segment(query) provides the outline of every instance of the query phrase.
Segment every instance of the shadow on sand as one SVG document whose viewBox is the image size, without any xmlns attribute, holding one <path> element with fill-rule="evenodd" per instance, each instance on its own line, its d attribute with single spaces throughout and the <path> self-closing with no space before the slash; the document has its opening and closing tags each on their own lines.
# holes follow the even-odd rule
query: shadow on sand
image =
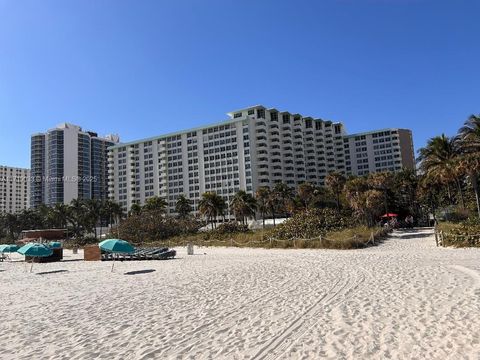
<svg viewBox="0 0 480 360">
<path fill-rule="evenodd" d="M 144 270 L 132 271 L 124 273 L 124 275 L 136 275 L 150 273 L 157 271 L 154 269 L 146 269 Z"/>
<path fill-rule="evenodd" d="M 61 273 L 68 272 L 68 270 L 54 270 L 52 271 L 39 272 L 35 274 L 37 275 L 45 275 L 50 274 Z"/>
<path fill-rule="evenodd" d="M 421 232 L 417 229 L 396 229 L 395 231 L 395 235 L 392 236 L 403 239 L 422 238 L 428 237 L 432 235 L 432 233 L 425 232 Z"/>
</svg>

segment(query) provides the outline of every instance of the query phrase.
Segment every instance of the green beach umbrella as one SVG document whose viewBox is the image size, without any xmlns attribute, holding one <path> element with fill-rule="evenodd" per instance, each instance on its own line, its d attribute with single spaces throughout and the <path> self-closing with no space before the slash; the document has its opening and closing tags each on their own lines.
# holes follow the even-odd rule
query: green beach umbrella
<svg viewBox="0 0 480 360">
<path fill-rule="evenodd" d="M 107 252 L 114 253 L 133 253 L 135 250 L 133 246 L 131 244 L 124 240 L 116 239 L 108 239 L 99 243 L 99 248 Z M 112 267 L 111 271 L 113 272 L 115 261 L 115 257 L 113 260 Z"/>
<path fill-rule="evenodd" d="M 62 246 L 61 242 L 51 241 L 50 243 L 49 241 L 48 247 L 49 247 L 53 249 L 61 248 Z"/>
<path fill-rule="evenodd" d="M 19 248 L 17 245 L 13 244 L 3 244 L 5 245 L 0 245 L 0 253 L 4 254 L 5 253 L 12 253 L 16 252 Z M 8 257 L 7 255 L 7 259 L 11 259 Z"/>
<path fill-rule="evenodd" d="M 9 253 L 18 252 L 16 251 L 20 248 L 17 245 L 13 244 L 6 244 L 4 245 L 0 245 L 0 253 Z"/>
<path fill-rule="evenodd" d="M 37 243 L 29 243 L 17 250 L 17 252 L 23 255 L 31 257 L 47 257 L 53 254 L 53 250 L 43 244 Z M 32 272 L 33 264 L 33 260 L 31 265 L 30 272 Z"/>
</svg>

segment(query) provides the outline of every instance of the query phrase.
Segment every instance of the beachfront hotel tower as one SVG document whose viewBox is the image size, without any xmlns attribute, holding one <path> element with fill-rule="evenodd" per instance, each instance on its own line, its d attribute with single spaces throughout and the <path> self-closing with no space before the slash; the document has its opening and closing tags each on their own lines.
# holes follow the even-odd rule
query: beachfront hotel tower
<svg viewBox="0 0 480 360">
<path fill-rule="evenodd" d="M 109 155 L 109 194 L 111 199 L 119 203 L 127 210 L 135 203 L 144 204 L 149 197 L 160 196 L 168 202 L 168 213 L 174 213 L 176 200 L 182 194 L 192 200 L 194 211 L 198 209 L 199 201 L 203 192 L 214 191 L 228 201 L 240 189 L 252 194 L 260 187 L 282 182 L 293 188 L 304 182 L 322 185 L 327 174 L 333 171 L 349 174 L 364 174 L 370 171 L 391 170 L 396 171 L 404 167 L 414 168 L 411 133 L 407 130 L 401 132 L 406 134 L 404 141 L 395 141 L 400 135 L 400 129 L 381 130 L 386 134 L 388 130 L 391 135 L 381 137 L 382 141 L 388 141 L 392 150 L 392 166 L 376 167 L 377 162 L 372 157 L 372 167 L 367 168 L 357 166 L 357 153 L 374 157 L 372 151 L 363 150 L 363 145 L 358 148 L 355 135 L 347 135 L 343 124 L 279 110 L 259 105 L 228 113 L 230 120 L 197 128 L 112 146 Z"/>
<path fill-rule="evenodd" d="M 81 127 L 73 124 L 63 123 L 45 133 L 39 133 L 31 135 L 31 193 L 30 202 L 32 207 L 36 207 L 41 204 L 52 205 L 58 203 L 68 204 L 74 199 L 96 199 L 103 200 L 108 198 L 108 148 L 118 142 L 118 135 L 109 135 L 105 137 L 99 137 L 95 132 L 83 131 Z"/>
<path fill-rule="evenodd" d="M 345 158 L 347 175 L 365 175 L 374 172 L 391 171 L 393 172 L 401 170 L 402 168 L 415 169 L 415 162 L 412 133 L 409 129 L 382 129 L 368 132 L 349 135 L 344 137 Z"/>
<path fill-rule="evenodd" d="M 30 180 L 30 170 L 28 169 L 4 166 L 0 166 L 0 213 L 16 213 L 29 208 Z"/>
</svg>

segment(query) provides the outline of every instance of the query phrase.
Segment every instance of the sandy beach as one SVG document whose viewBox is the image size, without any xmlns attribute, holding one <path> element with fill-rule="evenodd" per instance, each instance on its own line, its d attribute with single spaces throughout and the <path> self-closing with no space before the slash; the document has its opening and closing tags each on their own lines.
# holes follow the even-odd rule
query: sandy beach
<svg viewBox="0 0 480 360">
<path fill-rule="evenodd" d="M 359 250 L 278 250 L 223 248 L 195 248 L 196 255 L 187 257 L 185 248 L 177 248 L 177 259 L 168 261 L 116 262 L 114 274 L 110 272 L 111 262 L 81 262 L 82 254 L 74 255 L 67 250 L 64 263 L 34 264 L 33 273 L 27 273 L 22 262 L 0 263 L 1 294 L 0 299 L 0 359 L 347 359 L 480 359 L 480 249 L 458 249 L 436 248 L 431 230 L 396 232 L 380 246 Z"/>
</svg>

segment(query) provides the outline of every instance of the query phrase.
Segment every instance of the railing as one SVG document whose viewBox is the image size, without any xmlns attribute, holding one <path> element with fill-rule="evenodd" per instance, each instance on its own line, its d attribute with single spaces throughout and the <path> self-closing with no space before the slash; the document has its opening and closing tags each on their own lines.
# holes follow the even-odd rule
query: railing
<svg viewBox="0 0 480 360">
<path fill-rule="evenodd" d="M 195 245 L 200 246 L 221 245 L 235 247 L 247 247 L 251 245 L 267 247 L 275 247 L 275 243 L 292 244 L 293 248 L 297 248 L 300 242 L 309 243 L 314 246 L 302 246 L 301 248 L 315 247 L 315 243 L 318 243 L 318 248 L 322 248 L 322 244 L 330 242 L 333 243 L 341 241 L 350 241 L 358 239 L 358 234 L 346 239 L 330 239 L 322 235 L 312 238 L 300 238 L 288 239 L 266 238 L 260 241 L 256 240 L 250 240 L 246 242 L 239 242 L 233 239 L 217 240 L 214 239 L 210 240 L 201 240 Z M 360 243 L 358 243 L 364 247 L 378 245 L 379 240 L 392 231 L 392 227 L 385 227 L 376 231 L 372 231 L 367 241 Z"/>
<path fill-rule="evenodd" d="M 452 245 L 455 246 L 456 244 L 460 245 L 468 245 L 474 247 L 480 247 L 480 234 L 466 235 L 457 234 L 445 232 L 443 230 L 439 230 L 437 226 L 435 226 L 434 231 L 435 236 L 436 246 L 445 247 L 448 245 Z"/>
</svg>

